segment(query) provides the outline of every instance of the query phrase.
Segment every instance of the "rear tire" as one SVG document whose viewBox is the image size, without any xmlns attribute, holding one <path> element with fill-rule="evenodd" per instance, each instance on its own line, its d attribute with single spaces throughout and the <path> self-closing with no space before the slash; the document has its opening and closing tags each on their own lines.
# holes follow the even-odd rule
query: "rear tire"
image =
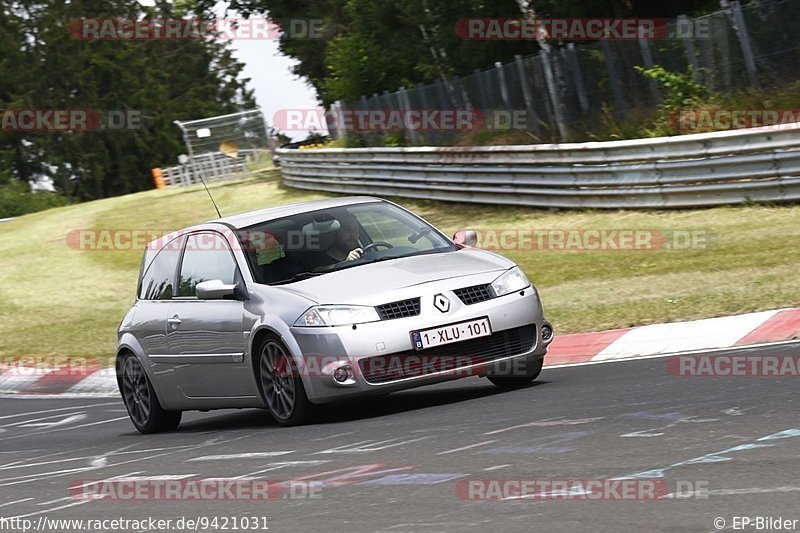
<svg viewBox="0 0 800 533">
<path fill-rule="evenodd" d="M 543 357 L 536 360 L 528 360 L 525 365 L 524 373 L 520 375 L 496 375 L 486 374 L 489 381 L 501 389 L 513 389 L 523 387 L 529 384 L 538 378 L 542 370 L 543 364 Z"/>
<path fill-rule="evenodd" d="M 261 343 L 258 350 L 257 373 L 259 388 L 263 399 L 271 415 L 279 425 L 288 427 L 304 424 L 309 420 L 313 406 L 308 399 L 301 377 L 288 350 L 276 336 L 270 334 Z"/>
<path fill-rule="evenodd" d="M 118 386 L 130 418 L 137 430 L 143 434 L 148 434 L 176 429 L 180 423 L 182 415 L 182 411 L 169 411 L 162 408 L 148 377 L 137 357 L 132 354 L 128 354 L 118 358 Z"/>
</svg>

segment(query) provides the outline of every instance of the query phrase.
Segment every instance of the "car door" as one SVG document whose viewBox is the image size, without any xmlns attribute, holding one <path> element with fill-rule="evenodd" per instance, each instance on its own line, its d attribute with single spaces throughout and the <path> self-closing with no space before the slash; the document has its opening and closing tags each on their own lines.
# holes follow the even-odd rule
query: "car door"
<svg viewBox="0 0 800 533">
<path fill-rule="evenodd" d="M 174 366 L 176 384 L 187 397 L 197 398 L 220 397 L 245 397 L 250 395 L 243 385 L 252 381 L 252 370 L 245 362 L 246 338 L 243 326 L 244 314 L 243 301 L 234 299 L 202 300 L 197 298 L 195 288 L 198 283 L 209 280 L 220 280 L 227 284 L 244 283 L 227 240 L 219 232 L 201 231 L 187 236 L 179 270 L 177 293 L 170 303 L 167 322 L 167 336 L 170 361 Z"/>
<path fill-rule="evenodd" d="M 171 378 L 171 367 L 160 362 L 169 352 L 167 333 L 167 321 L 170 305 L 175 292 L 177 270 L 182 249 L 183 238 L 179 237 L 170 241 L 159 250 L 147 250 L 143 258 L 141 279 L 138 290 L 138 297 L 134 311 L 136 326 L 134 333 L 150 362 L 154 380 L 163 384 Z"/>
</svg>

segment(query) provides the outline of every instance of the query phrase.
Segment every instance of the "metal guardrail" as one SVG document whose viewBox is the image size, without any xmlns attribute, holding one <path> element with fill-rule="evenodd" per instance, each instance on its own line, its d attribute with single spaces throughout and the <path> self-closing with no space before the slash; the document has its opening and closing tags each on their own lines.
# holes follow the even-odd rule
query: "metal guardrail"
<svg viewBox="0 0 800 533">
<path fill-rule="evenodd" d="M 800 123 L 772 127 L 621 141 L 520 146 L 379 148 L 300 150 L 282 149 L 278 151 L 285 184 L 290 187 L 320 191 L 430 199 L 451 201 L 563 208 L 681 208 L 757 202 L 787 202 L 800 200 Z"/>
</svg>

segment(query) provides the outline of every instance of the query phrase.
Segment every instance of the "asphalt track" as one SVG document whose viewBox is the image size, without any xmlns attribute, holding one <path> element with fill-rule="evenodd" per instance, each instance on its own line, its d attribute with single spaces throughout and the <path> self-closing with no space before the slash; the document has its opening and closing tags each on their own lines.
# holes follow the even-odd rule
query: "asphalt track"
<svg viewBox="0 0 800 533">
<path fill-rule="evenodd" d="M 196 529 L 234 531 L 233 517 L 258 517 L 257 530 L 282 531 L 715 531 L 719 529 L 755 531 L 754 525 L 744 527 L 734 517 L 797 519 L 796 525 L 781 531 L 800 530 L 800 414 L 798 377 L 699 378 L 675 376 L 666 371 L 666 358 L 546 369 L 535 386 L 503 393 L 484 380 L 471 378 L 355 403 L 324 407 L 315 425 L 292 428 L 278 428 L 265 413 L 255 410 L 186 413 L 178 431 L 148 436 L 138 434 L 127 419 L 121 400 L 0 399 L 0 517 L 28 520 L 32 530 L 63 531 L 78 529 L 39 520 L 74 519 L 217 518 L 216 526 Z M 294 497 L 287 491 L 268 501 L 218 499 L 213 501 L 80 499 L 70 495 L 69 486 L 116 477 L 167 475 L 185 479 L 252 477 L 279 481 L 314 480 L 311 498 L 299 484 Z M 643 500 L 530 498 L 495 501 L 466 501 L 455 490 L 470 480 L 571 480 L 635 478 L 637 474 L 648 479 L 657 474 L 667 497 Z M 800 355 L 800 343 L 725 352 L 764 355 Z M 149 531 L 141 525 L 136 529 L 114 528 L 119 531 Z M 686 498 L 689 484 L 699 493 Z M 9 521 L 0 530 L 15 531 Z"/>
</svg>

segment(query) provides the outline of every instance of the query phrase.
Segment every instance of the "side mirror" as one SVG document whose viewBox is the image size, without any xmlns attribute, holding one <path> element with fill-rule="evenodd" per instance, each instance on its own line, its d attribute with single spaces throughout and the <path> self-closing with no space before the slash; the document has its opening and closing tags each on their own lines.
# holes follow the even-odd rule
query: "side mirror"
<svg viewBox="0 0 800 533">
<path fill-rule="evenodd" d="M 453 237 L 453 240 L 456 244 L 468 247 L 475 247 L 478 242 L 478 236 L 476 231 L 472 230 L 462 230 L 457 232 Z"/>
<path fill-rule="evenodd" d="M 204 300 L 217 300 L 235 297 L 237 286 L 237 284 L 226 284 L 221 280 L 216 279 L 201 282 L 197 284 L 195 290 L 197 298 Z"/>
</svg>

